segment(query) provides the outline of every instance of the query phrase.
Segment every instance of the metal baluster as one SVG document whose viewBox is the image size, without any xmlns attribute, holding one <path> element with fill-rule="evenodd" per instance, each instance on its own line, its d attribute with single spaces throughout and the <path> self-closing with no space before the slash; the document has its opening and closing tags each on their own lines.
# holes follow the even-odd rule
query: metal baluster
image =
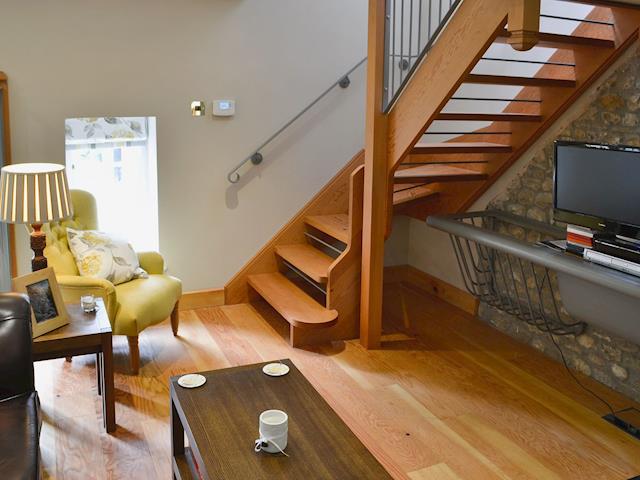
<svg viewBox="0 0 640 480">
<path fill-rule="evenodd" d="M 409 62 L 409 66 L 411 65 L 412 57 L 412 53 L 413 31 L 413 1 L 415 0 L 410 0 L 409 24 L 409 38 L 408 42 L 409 44 L 408 54 Z M 404 65 L 403 63 L 403 67 L 404 69 Z"/>
<path fill-rule="evenodd" d="M 402 83 L 404 79 L 404 71 L 401 66 L 404 58 L 404 10 L 405 12 L 404 4 L 404 0 L 401 0 L 401 10 L 400 33 L 400 58 L 399 65 L 400 69 L 399 73 L 400 79 L 400 83 Z"/>
<path fill-rule="evenodd" d="M 418 35 L 417 40 L 418 54 L 422 48 L 421 42 L 422 20 L 422 8 L 423 0 L 419 0 L 418 15 Z"/>
<path fill-rule="evenodd" d="M 395 63 L 396 41 L 396 33 L 397 15 L 396 0 L 393 0 L 393 16 L 392 20 L 393 24 L 392 41 L 392 48 L 390 61 L 391 65 L 391 76 L 392 74 L 391 87 L 389 93 L 389 97 L 392 98 L 395 94 L 395 73 L 396 67 Z"/>
<path fill-rule="evenodd" d="M 427 39 L 427 43 L 430 41 L 431 35 L 432 12 L 432 0 L 429 0 L 428 16 L 428 20 Z"/>
</svg>

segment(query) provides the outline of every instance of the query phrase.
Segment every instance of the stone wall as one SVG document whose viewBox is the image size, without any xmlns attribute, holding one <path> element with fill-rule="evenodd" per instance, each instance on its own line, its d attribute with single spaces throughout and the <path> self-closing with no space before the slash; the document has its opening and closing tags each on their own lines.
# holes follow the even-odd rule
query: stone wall
<svg viewBox="0 0 640 480">
<path fill-rule="evenodd" d="M 559 134 L 560 139 L 640 146 L 640 56 L 636 53 L 621 65 L 599 88 L 590 106 Z M 557 338 L 570 366 L 585 374 L 640 402 L 640 347 L 592 326 L 587 326 L 585 332 L 578 336 L 562 336 Z M 523 171 L 488 207 L 511 212 L 545 222 L 553 222 L 552 194 L 553 158 L 553 142 L 542 147 Z M 548 335 L 510 315 L 484 304 L 480 308 L 479 316 L 497 328 L 554 358 L 559 359 L 559 354 Z M 517 228 L 511 228 L 507 232 L 517 238 L 535 241 L 537 237 Z"/>
</svg>

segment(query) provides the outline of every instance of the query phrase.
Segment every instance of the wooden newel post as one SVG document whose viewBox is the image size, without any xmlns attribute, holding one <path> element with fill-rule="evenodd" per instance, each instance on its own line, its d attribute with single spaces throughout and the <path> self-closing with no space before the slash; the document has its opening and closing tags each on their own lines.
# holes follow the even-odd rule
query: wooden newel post
<svg viewBox="0 0 640 480">
<path fill-rule="evenodd" d="M 508 22 L 508 30 L 510 34 L 507 42 L 516 50 L 521 51 L 529 50 L 537 44 L 539 36 L 540 12 L 540 0 L 511 0 L 509 5 Z"/>
<path fill-rule="evenodd" d="M 382 328 L 382 295 L 384 248 L 385 235 L 387 230 L 388 210 L 389 173 L 387 158 L 387 115 L 383 112 L 385 44 L 386 0 L 369 0 L 367 87 L 365 138 L 365 161 L 363 203 L 363 227 L 360 326 L 360 342 L 367 348 L 379 348 Z"/>
</svg>

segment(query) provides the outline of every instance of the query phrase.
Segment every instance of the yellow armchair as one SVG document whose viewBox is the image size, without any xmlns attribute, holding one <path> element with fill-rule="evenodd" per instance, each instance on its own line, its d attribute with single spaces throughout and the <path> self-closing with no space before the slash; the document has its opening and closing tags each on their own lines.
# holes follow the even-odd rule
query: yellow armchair
<svg viewBox="0 0 640 480">
<path fill-rule="evenodd" d="M 129 344 L 132 373 L 137 374 L 139 367 L 139 358 L 138 335 L 147 327 L 161 322 L 170 316 L 173 334 L 177 335 L 179 322 L 178 307 L 183 288 L 179 279 L 165 274 L 164 260 L 160 253 L 154 252 L 138 252 L 139 265 L 150 274 L 147 278 L 135 279 L 115 286 L 109 280 L 80 276 L 73 256 L 67 243 L 66 227 L 83 230 L 93 230 L 98 228 L 96 204 L 94 197 L 88 192 L 77 190 L 71 190 L 71 197 L 74 208 L 74 215 L 71 219 L 46 225 L 43 229 L 47 235 L 47 246 L 44 252 L 49 264 L 54 269 L 65 303 L 78 303 L 81 295 L 92 294 L 104 300 L 114 334 L 127 336 Z"/>
</svg>

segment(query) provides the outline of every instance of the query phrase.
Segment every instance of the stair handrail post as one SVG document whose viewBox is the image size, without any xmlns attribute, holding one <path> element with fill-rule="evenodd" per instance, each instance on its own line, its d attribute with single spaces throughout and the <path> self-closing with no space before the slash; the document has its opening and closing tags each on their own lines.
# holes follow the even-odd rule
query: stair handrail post
<svg viewBox="0 0 640 480">
<path fill-rule="evenodd" d="M 541 4 L 540 0 L 511 0 L 509 5 L 508 20 L 508 30 L 510 34 L 507 42 L 511 45 L 513 49 L 520 51 L 526 51 L 531 49 L 538 43 L 540 27 L 540 12 Z"/>
<path fill-rule="evenodd" d="M 360 341 L 365 348 L 380 348 L 382 325 L 382 291 L 384 244 L 387 227 L 389 194 L 389 172 L 387 166 L 387 116 L 384 111 L 385 64 L 386 46 L 387 0 L 369 0 L 367 90 L 365 135 L 365 160 L 363 206 L 363 227 L 360 313 Z"/>
</svg>

